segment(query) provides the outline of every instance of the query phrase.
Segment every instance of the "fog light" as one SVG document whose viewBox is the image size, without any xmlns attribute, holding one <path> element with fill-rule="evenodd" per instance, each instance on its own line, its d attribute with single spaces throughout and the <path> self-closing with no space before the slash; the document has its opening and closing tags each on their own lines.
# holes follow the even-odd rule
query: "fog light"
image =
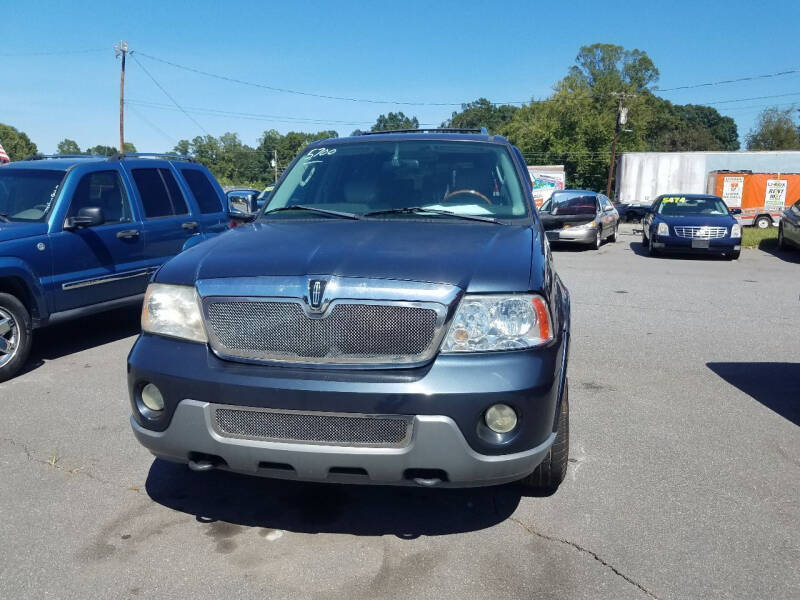
<svg viewBox="0 0 800 600">
<path fill-rule="evenodd" d="M 165 405 L 163 397 L 159 389 L 153 383 L 148 383 L 141 389 L 141 400 L 143 405 L 148 409 L 155 412 L 163 411 Z"/>
<path fill-rule="evenodd" d="M 517 424 L 517 416 L 515 412 L 510 406 L 503 404 L 497 404 L 492 406 L 486 411 L 485 418 L 486 425 L 493 431 L 497 433 L 505 433 L 509 432 L 515 428 Z"/>
</svg>

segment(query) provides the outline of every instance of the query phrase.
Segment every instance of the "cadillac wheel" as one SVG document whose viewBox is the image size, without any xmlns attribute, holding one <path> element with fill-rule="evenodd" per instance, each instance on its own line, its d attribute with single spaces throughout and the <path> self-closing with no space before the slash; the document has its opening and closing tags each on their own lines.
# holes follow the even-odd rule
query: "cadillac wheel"
<svg viewBox="0 0 800 600">
<path fill-rule="evenodd" d="M 0 381 L 4 381 L 17 373 L 25 362 L 31 346 L 31 322 L 28 312 L 22 303 L 15 297 L 4 293 L 0 293 Z"/>
</svg>

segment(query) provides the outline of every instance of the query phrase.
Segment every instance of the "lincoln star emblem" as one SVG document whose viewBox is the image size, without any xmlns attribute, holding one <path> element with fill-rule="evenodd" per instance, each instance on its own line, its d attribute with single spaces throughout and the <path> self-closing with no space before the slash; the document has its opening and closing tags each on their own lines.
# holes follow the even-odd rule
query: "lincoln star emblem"
<svg viewBox="0 0 800 600">
<path fill-rule="evenodd" d="M 322 302 L 324 292 L 327 282 L 323 280 L 311 280 L 309 283 L 309 304 L 312 309 L 320 309 Z"/>
</svg>

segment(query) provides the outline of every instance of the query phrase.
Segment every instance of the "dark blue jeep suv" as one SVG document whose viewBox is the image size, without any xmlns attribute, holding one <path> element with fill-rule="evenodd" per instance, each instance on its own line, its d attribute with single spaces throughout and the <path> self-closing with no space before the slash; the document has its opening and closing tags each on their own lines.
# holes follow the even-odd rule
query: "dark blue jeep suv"
<svg viewBox="0 0 800 600">
<path fill-rule="evenodd" d="M 140 301 L 151 274 L 167 259 L 179 253 L 183 247 L 227 229 L 230 220 L 224 209 L 224 194 L 212 175 L 203 166 L 173 157 L 122 155 L 110 158 L 93 156 L 41 157 L 0 166 L 0 381 L 8 379 L 23 367 L 31 347 L 32 330 L 57 321 Z"/>
<path fill-rule="evenodd" d="M 156 456 L 188 464 L 194 470 L 224 469 L 253 475 L 351 483 L 469 486 L 521 480 L 532 486 L 554 489 L 566 475 L 568 443 L 567 361 L 569 336 L 569 295 L 552 266 L 549 246 L 536 212 L 522 154 L 504 138 L 483 133 L 438 130 L 371 134 L 317 142 L 307 147 L 289 167 L 255 221 L 180 254 L 157 270 L 145 296 L 141 335 L 129 355 L 128 378 L 134 435 Z"/>
</svg>

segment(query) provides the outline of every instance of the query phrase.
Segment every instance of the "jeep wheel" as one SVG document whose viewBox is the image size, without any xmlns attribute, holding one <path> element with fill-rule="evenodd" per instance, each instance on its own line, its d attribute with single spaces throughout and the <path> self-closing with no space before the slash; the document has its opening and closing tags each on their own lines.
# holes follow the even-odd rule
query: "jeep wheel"
<svg viewBox="0 0 800 600">
<path fill-rule="evenodd" d="M 782 250 L 786 250 L 787 246 L 784 238 L 783 227 L 782 222 L 779 227 L 778 233 L 777 244 L 778 249 Z"/>
<path fill-rule="evenodd" d="M 530 475 L 519 481 L 524 487 L 546 492 L 554 492 L 565 477 L 568 465 L 569 439 L 569 415 L 568 392 L 568 382 L 565 382 L 565 386 L 559 414 L 556 437 L 545 458 Z"/>
<path fill-rule="evenodd" d="M 9 379 L 18 373 L 24 365 L 28 357 L 31 348 L 32 332 L 30 315 L 23 304 L 16 297 L 0 292 L 0 382 Z"/>
</svg>

